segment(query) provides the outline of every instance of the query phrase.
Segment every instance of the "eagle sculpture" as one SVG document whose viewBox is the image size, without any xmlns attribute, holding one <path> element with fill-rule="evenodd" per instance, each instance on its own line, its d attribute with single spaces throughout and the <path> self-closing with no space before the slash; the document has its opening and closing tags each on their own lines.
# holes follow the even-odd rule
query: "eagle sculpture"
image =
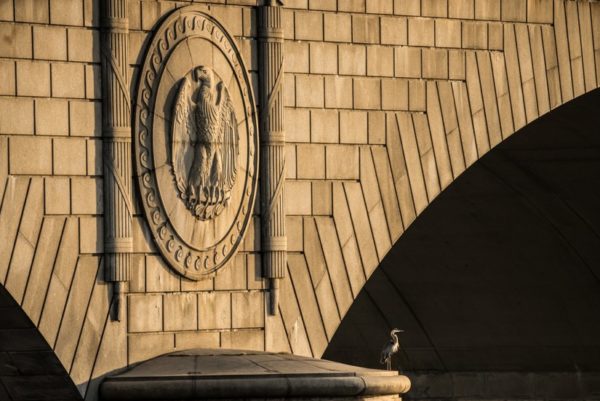
<svg viewBox="0 0 600 401">
<path fill-rule="evenodd" d="M 228 90 L 211 68 L 204 66 L 198 66 L 190 71 L 182 80 L 175 102 L 172 123 L 171 160 L 176 186 L 180 197 L 194 216 L 200 220 L 209 220 L 219 215 L 229 202 L 231 190 L 234 184 L 237 172 L 238 146 L 239 138 L 235 113 Z"/>
</svg>

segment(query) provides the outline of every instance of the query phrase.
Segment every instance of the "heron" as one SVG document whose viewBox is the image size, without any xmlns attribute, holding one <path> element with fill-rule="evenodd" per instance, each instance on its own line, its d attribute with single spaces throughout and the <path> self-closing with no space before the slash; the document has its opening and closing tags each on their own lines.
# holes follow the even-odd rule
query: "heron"
<svg viewBox="0 0 600 401">
<path fill-rule="evenodd" d="M 395 328 L 390 332 L 390 340 L 386 343 L 381 352 L 380 361 L 381 365 L 382 364 L 386 363 L 387 367 L 387 370 L 391 370 L 391 364 L 392 356 L 399 351 L 400 348 L 399 341 L 397 334 L 405 331 Z"/>
</svg>

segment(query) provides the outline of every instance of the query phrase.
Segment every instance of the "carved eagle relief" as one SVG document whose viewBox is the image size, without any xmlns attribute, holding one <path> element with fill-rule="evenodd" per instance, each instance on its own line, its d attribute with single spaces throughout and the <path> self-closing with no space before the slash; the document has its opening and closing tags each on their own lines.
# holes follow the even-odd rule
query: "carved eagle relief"
<svg viewBox="0 0 600 401">
<path fill-rule="evenodd" d="M 219 215 L 229 202 L 230 194 L 236 178 L 239 149 L 238 147 L 239 137 L 236 117 L 229 93 L 224 84 L 212 70 L 205 66 L 197 66 L 182 79 L 174 107 L 172 122 L 171 160 L 175 181 L 179 196 L 194 216 L 200 220 L 209 220 Z"/>
</svg>

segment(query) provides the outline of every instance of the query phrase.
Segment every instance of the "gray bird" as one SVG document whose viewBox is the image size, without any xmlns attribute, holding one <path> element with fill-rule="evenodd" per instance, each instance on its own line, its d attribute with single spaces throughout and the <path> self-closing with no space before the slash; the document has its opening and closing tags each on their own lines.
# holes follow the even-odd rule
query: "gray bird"
<svg viewBox="0 0 600 401">
<path fill-rule="evenodd" d="M 391 364 L 392 356 L 399 351 L 400 347 L 398 338 L 397 334 L 405 331 L 396 328 L 390 331 L 390 340 L 386 343 L 381 352 L 380 361 L 381 365 L 382 364 L 386 363 L 387 367 L 387 370 L 391 370 Z"/>
</svg>

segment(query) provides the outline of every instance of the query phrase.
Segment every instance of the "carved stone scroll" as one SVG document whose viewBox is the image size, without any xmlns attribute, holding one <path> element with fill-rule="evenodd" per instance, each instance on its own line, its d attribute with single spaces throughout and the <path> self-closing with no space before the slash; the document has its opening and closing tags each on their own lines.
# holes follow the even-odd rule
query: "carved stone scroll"
<svg viewBox="0 0 600 401">
<path fill-rule="evenodd" d="M 281 23 L 281 2 L 272 0 L 258 10 L 259 42 L 259 68 L 261 117 L 260 121 L 262 146 L 261 155 L 261 215 L 263 262 L 263 276 L 269 280 L 270 295 L 269 314 L 273 315 L 277 314 L 278 304 L 279 279 L 285 277 L 287 258 L 287 240 L 285 230 L 285 211 L 284 196 L 285 170 L 285 144 L 283 90 L 283 29 Z"/>
<path fill-rule="evenodd" d="M 121 283 L 128 281 L 130 276 L 131 254 L 133 246 L 132 234 L 131 165 L 131 118 L 128 69 L 128 7 L 127 0 L 107 0 L 102 3 L 102 28 L 101 41 L 102 63 L 102 97 L 104 188 L 104 246 L 105 280 L 114 283 L 114 300 L 111 313 L 113 319 L 120 320 Z"/>
</svg>

